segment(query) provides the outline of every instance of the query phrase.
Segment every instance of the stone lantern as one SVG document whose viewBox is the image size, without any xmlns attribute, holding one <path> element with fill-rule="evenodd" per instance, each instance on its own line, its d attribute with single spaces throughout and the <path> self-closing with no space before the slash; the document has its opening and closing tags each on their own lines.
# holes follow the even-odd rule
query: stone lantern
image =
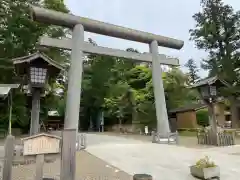
<svg viewBox="0 0 240 180">
<path fill-rule="evenodd" d="M 219 91 L 219 89 L 223 87 L 227 87 L 229 86 L 227 82 L 221 79 L 216 76 L 208 78 L 199 81 L 191 86 L 191 88 L 196 88 L 198 91 L 201 97 L 201 98 L 208 107 L 209 115 L 209 121 L 211 129 L 211 134 L 212 132 L 213 137 L 216 141 L 215 143 L 217 143 L 217 120 L 215 113 L 215 109 L 214 106 L 218 101 L 224 99 L 220 96 Z"/>
<path fill-rule="evenodd" d="M 38 133 L 40 128 L 39 129 L 39 124 L 40 102 L 40 98 L 42 93 L 45 93 L 45 88 L 48 83 L 48 79 L 49 80 L 53 78 L 56 78 L 62 70 L 64 70 L 63 66 L 62 66 L 44 54 L 39 52 L 26 56 L 13 59 L 13 64 L 14 64 L 17 75 L 21 76 L 24 80 L 24 85 L 27 85 L 28 89 L 28 90 L 32 96 L 32 103 L 31 118 L 30 135 L 33 135 Z"/>
</svg>

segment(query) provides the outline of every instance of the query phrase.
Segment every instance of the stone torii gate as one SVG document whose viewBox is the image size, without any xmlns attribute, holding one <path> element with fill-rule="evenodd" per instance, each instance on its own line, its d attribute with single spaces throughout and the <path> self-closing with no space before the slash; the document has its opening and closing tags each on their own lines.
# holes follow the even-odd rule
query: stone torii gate
<svg viewBox="0 0 240 180">
<path fill-rule="evenodd" d="M 40 40 L 40 45 L 71 50 L 71 62 L 68 77 L 69 80 L 68 85 L 67 99 L 63 137 L 62 157 L 61 174 L 61 180 L 69 179 L 71 180 L 75 179 L 75 154 L 76 132 L 78 128 L 79 111 L 80 103 L 80 94 L 83 67 L 83 52 L 89 53 L 119 57 L 135 60 L 148 62 L 152 62 L 153 83 L 155 100 L 157 123 L 157 132 L 166 135 L 170 133 L 163 86 L 161 64 L 172 65 L 179 65 L 178 59 L 168 58 L 164 55 L 158 54 L 158 46 L 161 46 L 176 49 L 182 49 L 184 42 L 179 40 L 136 30 L 110 24 L 90 19 L 72 15 L 37 7 L 31 7 L 32 16 L 34 20 L 43 23 L 61 26 L 69 28 L 73 30 L 72 39 L 54 39 L 47 37 L 42 37 Z M 141 54 L 141 53 L 128 52 L 121 50 L 95 46 L 84 42 L 84 31 L 95 33 L 128 40 L 149 44 L 150 53 Z"/>
</svg>

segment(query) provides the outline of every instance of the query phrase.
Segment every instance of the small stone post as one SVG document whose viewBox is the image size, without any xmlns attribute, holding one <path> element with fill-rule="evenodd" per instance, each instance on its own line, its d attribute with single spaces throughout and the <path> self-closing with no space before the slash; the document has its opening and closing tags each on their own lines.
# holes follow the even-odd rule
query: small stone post
<svg viewBox="0 0 240 180">
<path fill-rule="evenodd" d="M 44 158 L 44 154 L 40 154 L 36 155 L 36 175 L 35 180 L 43 180 L 43 172 Z"/>
<path fill-rule="evenodd" d="M 4 150 L 4 155 L 5 153 L 4 157 L 3 172 L 3 180 L 12 180 L 11 176 L 12 174 L 12 164 L 14 156 L 14 147 L 15 137 L 11 135 L 8 135 L 6 138 Z"/>
</svg>

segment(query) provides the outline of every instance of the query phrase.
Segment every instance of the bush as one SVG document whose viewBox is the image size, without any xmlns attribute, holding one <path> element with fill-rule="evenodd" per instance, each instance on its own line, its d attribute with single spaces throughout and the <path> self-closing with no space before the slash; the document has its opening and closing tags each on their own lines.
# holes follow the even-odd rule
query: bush
<svg viewBox="0 0 240 180">
<path fill-rule="evenodd" d="M 198 168 L 208 168 L 215 167 L 216 166 L 214 162 L 212 160 L 211 162 L 208 156 L 205 156 L 205 158 L 200 159 L 196 162 L 195 166 Z"/>
<path fill-rule="evenodd" d="M 234 129 L 224 129 L 224 131 L 222 132 L 229 134 L 236 133 L 236 130 Z"/>
<path fill-rule="evenodd" d="M 178 132 L 187 132 L 185 131 L 192 132 L 197 132 L 199 130 L 196 128 L 178 128 Z"/>
<path fill-rule="evenodd" d="M 196 112 L 197 121 L 197 124 L 204 127 L 209 126 L 209 119 L 208 110 L 207 109 L 203 109 Z"/>
</svg>

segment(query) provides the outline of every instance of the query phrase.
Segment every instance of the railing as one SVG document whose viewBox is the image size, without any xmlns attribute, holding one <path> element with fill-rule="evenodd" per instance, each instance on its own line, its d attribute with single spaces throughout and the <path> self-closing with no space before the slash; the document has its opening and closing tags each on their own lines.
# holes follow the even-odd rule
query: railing
<svg viewBox="0 0 240 180">
<path fill-rule="evenodd" d="M 210 131 L 205 132 L 203 131 L 197 133 L 198 144 L 207 145 L 211 145 L 224 146 L 228 146 L 235 145 L 235 133 L 233 132 L 228 132 L 222 131 L 224 132 L 218 132 L 217 135 L 217 141 L 214 140 L 213 135 Z"/>
</svg>

